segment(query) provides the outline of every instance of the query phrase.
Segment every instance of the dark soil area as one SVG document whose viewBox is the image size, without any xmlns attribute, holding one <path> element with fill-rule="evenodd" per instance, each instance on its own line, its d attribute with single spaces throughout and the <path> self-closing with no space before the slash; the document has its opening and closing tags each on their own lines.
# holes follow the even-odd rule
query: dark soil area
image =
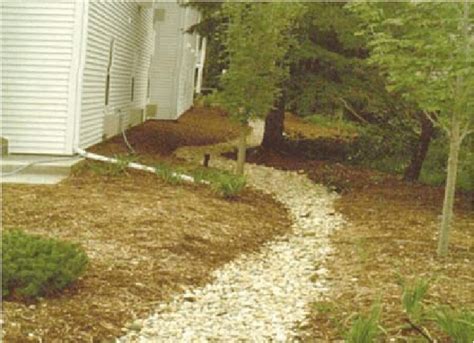
<svg viewBox="0 0 474 343">
<path fill-rule="evenodd" d="M 164 157 L 172 155 L 175 150 L 183 146 L 191 146 L 208 145 L 230 140 L 237 137 L 239 130 L 238 125 L 232 124 L 225 113 L 217 109 L 213 108 L 194 107 L 175 121 L 150 120 L 139 126 L 130 129 L 126 132 L 128 139 L 133 147 L 140 156 Z M 117 154 L 125 154 L 129 152 L 123 141 L 122 135 L 118 135 L 101 144 L 95 146 L 87 150 L 95 153 L 108 155 Z"/>
<path fill-rule="evenodd" d="M 123 327 L 137 318 L 144 318 L 160 303 L 189 287 L 198 286 L 210 282 L 210 272 L 242 253 L 256 250 L 266 241 L 286 232 L 290 227 L 286 211 L 270 197 L 248 189 L 232 201 L 221 199 L 206 187 L 189 184 L 170 185 L 152 174 L 136 171 L 130 171 L 113 176 L 104 169 L 93 168 L 90 162 L 83 162 L 70 177 L 58 185 L 48 186 L 3 185 L 3 230 L 18 228 L 29 232 L 77 242 L 84 247 L 90 258 L 90 264 L 84 276 L 70 288 L 57 297 L 46 298 L 32 304 L 9 301 L 3 301 L 5 342 L 98 342 L 112 339 L 123 334 Z M 175 122 L 147 122 L 128 131 L 129 141 L 140 154 L 150 161 L 157 162 L 164 160 L 175 162 L 170 155 L 178 146 L 208 144 L 229 139 L 237 130 L 224 115 L 216 111 L 194 109 Z M 90 149 L 110 156 L 128 151 L 119 136 Z"/>
</svg>

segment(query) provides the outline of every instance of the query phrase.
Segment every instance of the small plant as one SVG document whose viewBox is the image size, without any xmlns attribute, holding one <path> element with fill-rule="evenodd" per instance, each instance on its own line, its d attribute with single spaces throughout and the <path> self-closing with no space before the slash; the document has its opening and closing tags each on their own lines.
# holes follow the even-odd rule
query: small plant
<svg viewBox="0 0 474 343">
<path fill-rule="evenodd" d="M 467 310 L 456 310 L 445 307 L 443 307 L 435 311 L 435 321 L 438 325 L 446 334 L 452 338 L 454 342 L 461 343 L 469 343 L 474 342 L 474 312 Z"/>
<path fill-rule="evenodd" d="M 242 191 L 246 184 L 246 180 L 244 176 L 240 176 L 232 174 L 231 173 L 215 169 L 197 169 L 192 172 L 193 177 L 197 183 L 204 181 L 206 181 L 210 183 L 213 190 L 219 195 L 225 198 L 231 198 L 235 197 Z"/>
<path fill-rule="evenodd" d="M 241 176 L 224 173 L 220 173 L 214 182 L 211 181 L 211 185 L 214 191 L 221 196 L 225 198 L 234 198 L 242 191 L 246 184 L 246 180 L 244 176 Z"/>
<path fill-rule="evenodd" d="M 160 164 L 156 166 L 155 165 L 156 170 L 156 174 L 167 183 L 173 185 L 180 184 L 181 180 L 179 176 L 180 171 L 174 168 L 167 164 L 163 163 Z"/>
<path fill-rule="evenodd" d="M 369 316 L 360 316 L 355 319 L 351 327 L 346 335 L 347 342 L 354 343 L 359 343 L 374 342 L 380 331 L 379 326 L 379 320 L 381 312 L 381 307 L 380 302 L 376 302 L 372 307 Z"/>
<path fill-rule="evenodd" d="M 333 311 L 334 307 L 335 306 L 331 303 L 326 301 L 320 301 L 313 304 L 315 311 L 316 309 L 318 313 L 322 314 L 326 314 Z"/>
<path fill-rule="evenodd" d="M 136 159 L 132 156 L 122 155 L 118 155 L 114 157 L 117 161 L 117 163 L 94 162 L 90 164 L 90 168 L 96 173 L 101 175 L 112 176 L 128 175 L 127 170 L 129 163 L 134 161 Z"/>
<path fill-rule="evenodd" d="M 430 285 L 431 279 L 419 278 L 410 283 L 406 283 L 403 279 L 401 283 L 403 292 L 402 295 L 402 304 L 404 309 L 411 321 L 417 322 L 420 321 L 423 313 L 423 306 L 422 302 L 426 295 Z"/>
<path fill-rule="evenodd" d="M 45 238 L 35 235 L 27 234 L 21 231 L 16 230 L 3 232 L 2 243 L 3 277 L 2 282 L 2 296 L 26 299 L 32 299 L 37 297 L 54 293 L 65 288 L 78 278 L 85 270 L 88 263 L 87 255 L 78 245 L 58 240 Z"/>
</svg>

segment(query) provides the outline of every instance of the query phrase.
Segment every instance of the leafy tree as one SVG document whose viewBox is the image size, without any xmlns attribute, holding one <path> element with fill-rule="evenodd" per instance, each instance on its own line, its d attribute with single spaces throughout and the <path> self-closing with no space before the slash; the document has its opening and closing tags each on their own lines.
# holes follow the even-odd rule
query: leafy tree
<svg viewBox="0 0 474 343">
<path fill-rule="evenodd" d="M 227 20 L 226 29 L 225 46 L 229 62 L 229 70 L 221 77 L 221 85 L 223 89 L 220 96 L 222 104 L 241 125 L 241 129 L 238 148 L 237 173 L 243 175 L 246 147 L 246 140 L 249 120 L 256 117 L 264 117 L 272 108 L 281 95 L 281 84 L 287 75 L 287 69 L 284 63 L 284 58 L 288 49 L 288 43 L 285 31 L 289 28 L 292 21 L 297 15 L 301 7 L 297 4 L 279 3 L 223 3 L 222 11 Z"/>
<path fill-rule="evenodd" d="M 283 86 L 283 94 L 278 105 L 266 116 L 265 131 L 262 147 L 268 149 L 280 149 L 283 145 L 283 127 L 285 106 L 298 115 L 321 113 L 341 119 L 344 115 L 364 125 L 370 123 L 380 127 L 380 134 L 393 137 L 395 131 L 403 143 L 404 150 L 410 150 L 412 157 L 406 169 L 405 180 L 417 180 L 434 131 L 431 123 L 415 104 L 402 99 L 398 93 L 385 90 L 386 78 L 381 74 L 378 66 L 367 64 L 368 53 L 367 38 L 352 34 L 362 22 L 359 17 L 345 8 L 345 2 L 336 3 L 324 2 L 322 3 L 304 3 L 305 9 L 295 25 L 290 30 L 292 45 L 286 56 L 289 64 L 290 76 Z M 384 139 L 384 144 L 389 145 L 391 140 Z"/>
<path fill-rule="evenodd" d="M 448 251 L 448 238 L 452 219 L 456 180 L 460 148 L 464 138 L 473 132 L 474 122 L 474 54 L 472 50 L 473 38 L 473 4 L 465 0 L 461 3 L 425 2 L 393 3 L 356 3 L 351 6 L 354 11 L 359 14 L 365 23 L 362 34 L 370 39 L 371 62 L 383 67 L 389 82 L 389 89 L 400 92 L 404 98 L 417 104 L 434 125 L 444 130 L 449 138 L 449 153 L 446 184 L 438 246 L 438 256 L 445 256 Z"/>
</svg>

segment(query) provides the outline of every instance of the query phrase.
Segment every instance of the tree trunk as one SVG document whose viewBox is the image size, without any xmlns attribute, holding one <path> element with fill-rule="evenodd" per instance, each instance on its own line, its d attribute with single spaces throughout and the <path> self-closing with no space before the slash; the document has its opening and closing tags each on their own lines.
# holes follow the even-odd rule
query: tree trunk
<svg viewBox="0 0 474 343">
<path fill-rule="evenodd" d="M 275 108 L 266 116 L 265 123 L 264 134 L 263 139 L 261 145 L 262 148 L 272 150 L 278 150 L 282 147 L 284 143 L 283 134 L 284 127 L 285 105 L 284 95 L 281 95 L 277 101 Z"/>
<path fill-rule="evenodd" d="M 448 245 L 449 233 L 452 219 L 455 196 L 455 190 L 460 148 L 464 134 L 461 130 L 461 114 L 466 108 L 464 107 L 466 103 L 462 100 L 463 88 L 467 86 L 464 83 L 464 79 L 462 75 L 458 75 L 456 80 L 455 103 L 451 124 L 450 137 L 450 146 L 444 199 L 442 217 L 439 235 L 438 248 L 437 252 L 439 257 L 443 257 L 447 255 L 448 251 Z M 463 34 L 465 41 L 466 61 L 470 57 L 468 48 L 469 44 L 469 0 L 464 0 L 463 27 Z"/>
<path fill-rule="evenodd" d="M 238 152 L 237 161 L 236 172 L 239 176 L 244 174 L 244 168 L 246 157 L 246 147 L 247 149 L 246 142 L 248 128 L 246 123 L 242 123 L 240 127 L 240 133 L 238 143 Z"/>
<path fill-rule="evenodd" d="M 412 157 L 409 166 L 406 168 L 403 179 L 406 181 L 417 181 L 420 175 L 423 163 L 426 157 L 428 150 L 434 131 L 434 127 L 432 122 L 422 113 L 420 116 L 421 132 L 418 143 L 412 154 Z"/>
<path fill-rule="evenodd" d="M 441 257 L 446 256 L 448 251 L 448 241 L 450 228 L 453 215 L 453 210 L 455 195 L 455 190 L 457 173 L 460 147 L 461 143 L 461 138 L 460 122 L 456 115 L 455 115 L 452 122 L 452 126 L 450 134 L 450 146 L 447 170 L 447 176 L 445 188 L 445 192 L 443 206 L 442 217 L 439 234 L 438 247 L 437 254 Z"/>
</svg>

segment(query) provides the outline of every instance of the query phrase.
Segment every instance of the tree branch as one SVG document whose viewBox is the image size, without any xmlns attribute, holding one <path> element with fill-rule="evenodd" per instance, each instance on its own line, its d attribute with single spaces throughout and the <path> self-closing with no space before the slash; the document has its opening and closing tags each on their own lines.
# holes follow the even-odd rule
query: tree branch
<svg viewBox="0 0 474 343">
<path fill-rule="evenodd" d="M 473 133 L 474 133 L 474 129 L 469 130 L 468 127 L 468 125 L 466 125 L 466 126 L 462 131 L 462 135 L 461 133 L 460 140 L 461 142 L 469 135 Z"/>
<path fill-rule="evenodd" d="M 408 317 L 406 320 L 406 321 L 412 328 L 418 332 L 431 343 L 434 343 L 434 341 L 426 331 L 421 327 L 412 322 Z"/>
<path fill-rule="evenodd" d="M 441 128 L 449 135 L 450 135 L 450 131 L 448 127 L 444 125 L 440 122 L 437 120 L 437 116 L 435 114 L 424 110 L 423 112 L 426 116 L 433 124 L 435 126 L 437 126 Z"/>
<path fill-rule="evenodd" d="M 354 116 L 362 122 L 368 124 L 368 121 L 366 120 L 355 111 L 342 97 L 338 98 L 343 104 L 345 108 L 349 110 Z"/>
</svg>

